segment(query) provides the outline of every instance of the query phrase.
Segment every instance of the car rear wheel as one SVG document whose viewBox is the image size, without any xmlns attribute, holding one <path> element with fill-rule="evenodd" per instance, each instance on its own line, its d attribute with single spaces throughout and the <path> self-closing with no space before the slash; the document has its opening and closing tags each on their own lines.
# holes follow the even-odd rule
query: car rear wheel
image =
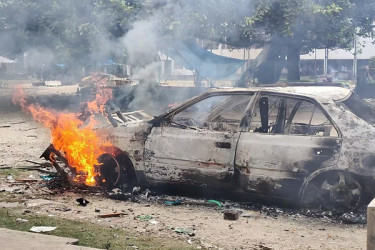
<svg viewBox="0 0 375 250">
<path fill-rule="evenodd" d="M 319 206 L 325 210 L 343 210 L 352 211 L 358 208 L 362 199 L 362 187 L 352 174 L 341 171 L 331 171 L 333 172 L 328 172 L 316 177 L 310 181 L 307 185 L 301 201 L 304 206 L 315 207 Z"/>
</svg>

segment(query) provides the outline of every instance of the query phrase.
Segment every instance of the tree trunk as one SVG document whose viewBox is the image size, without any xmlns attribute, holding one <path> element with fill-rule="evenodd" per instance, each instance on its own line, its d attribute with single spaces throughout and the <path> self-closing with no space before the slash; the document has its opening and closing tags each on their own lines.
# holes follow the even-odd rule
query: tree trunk
<svg viewBox="0 0 375 250">
<path fill-rule="evenodd" d="M 287 51 L 287 72 L 288 72 L 287 76 L 287 80 L 291 82 L 296 81 L 300 81 L 300 48 L 296 47 L 298 46 L 289 45 Z"/>
</svg>

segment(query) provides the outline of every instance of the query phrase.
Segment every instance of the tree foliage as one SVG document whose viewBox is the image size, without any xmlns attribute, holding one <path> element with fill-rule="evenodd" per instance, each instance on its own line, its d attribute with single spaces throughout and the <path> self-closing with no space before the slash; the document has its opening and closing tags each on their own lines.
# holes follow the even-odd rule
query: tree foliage
<svg viewBox="0 0 375 250">
<path fill-rule="evenodd" d="M 262 46 L 276 37 L 282 46 L 304 53 L 316 48 L 351 48 L 355 36 L 372 36 L 375 8 L 374 0 L 238 0 L 234 1 L 222 0 L 189 0 L 183 1 L 169 0 L 17 0 L 0 0 L 0 55 L 14 57 L 21 54 L 31 48 L 40 47 L 52 50 L 60 62 L 74 62 L 83 64 L 89 61 L 118 56 L 122 57 L 127 56 L 122 47 L 117 47 L 119 39 L 126 35 L 136 21 L 155 22 L 158 34 L 164 39 L 192 40 L 199 38 L 227 44 L 236 48 L 243 48 L 255 45 Z"/>
<path fill-rule="evenodd" d="M 135 20 L 138 9 L 136 5 L 126 1 L 118 0 L 57 0 L 53 1 L 47 0 L 1 0 L 0 3 L 0 54 L 12 57 L 22 53 L 30 48 L 36 48 L 41 47 L 53 50 L 60 62 L 78 60 L 88 60 L 100 45 L 103 38 L 110 40 L 114 40 L 120 37 L 124 34 L 131 28 L 130 24 Z"/>
</svg>

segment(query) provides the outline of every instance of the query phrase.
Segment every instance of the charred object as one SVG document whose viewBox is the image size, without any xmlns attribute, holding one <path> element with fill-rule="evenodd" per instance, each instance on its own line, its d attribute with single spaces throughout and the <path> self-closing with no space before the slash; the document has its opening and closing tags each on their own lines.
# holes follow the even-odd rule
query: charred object
<svg viewBox="0 0 375 250">
<path fill-rule="evenodd" d="M 99 186 L 107 189 L 111 189 L 117 185 L 126 178 L 127 174 L 125 169 L 120 167 L 118 160 L 121 160 L 121 154 L 117 158 L 109 153 L 104 153 L 98 157 L 98 165 L 94 166 L 95 172 L 95 183 Z M 40 157 L 50 161 L 57 171 L 65 184 L 70 185 L 75 185 L 80 186 L 84 181 L 85 177 L 86 177 L 84 173 L 79 173 L 74 167 L 70 166 L 67 159 L 51 144 L 43 153 Z"/>
</svg>

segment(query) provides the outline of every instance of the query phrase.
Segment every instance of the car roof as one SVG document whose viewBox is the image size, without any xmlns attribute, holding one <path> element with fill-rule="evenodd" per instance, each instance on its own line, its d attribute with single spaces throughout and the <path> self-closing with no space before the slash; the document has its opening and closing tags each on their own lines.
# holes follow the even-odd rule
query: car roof
<svg viewBox="0 0 375 250">
<path fill-rule="evenodd" d="M 214 89 L 209 92 L 229 92 L 227 93 L 234 92 L 259 92 L 259 91 L 275 93 L 284 94 L 291 94 L 296 95 L 313 98 L 322 103 L 326 103 L 334 101 L 343 100 L 348 98 L 351 93 L 351 90 L 346 88 L 341 87 L 327 86 L 299 86 L 295 87 L 260 87 L 240 88 Z"/>
</svg>

